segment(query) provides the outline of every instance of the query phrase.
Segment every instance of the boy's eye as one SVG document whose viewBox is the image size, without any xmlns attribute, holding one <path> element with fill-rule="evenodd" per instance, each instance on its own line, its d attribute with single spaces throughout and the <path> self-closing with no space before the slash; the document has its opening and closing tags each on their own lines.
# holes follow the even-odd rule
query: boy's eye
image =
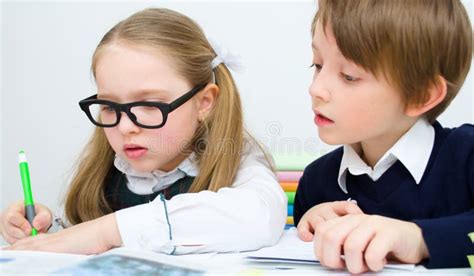
<svg viewBox="0 0 474 276">
<path fill-rule="evenodd" d="M 347 81 L 349 82 L 353 82 L 358 80 L 358 78 L 345 74 L 341 73 L 342 77 Z"/>
<path fill-rule="evenodd" d="M 322 69 L 322 65 L 320 64 L 313 63 L 310 67 L 310 68 L 313 67 L 316 69 L 314 70 L 320 71 Z"/>
</svg>

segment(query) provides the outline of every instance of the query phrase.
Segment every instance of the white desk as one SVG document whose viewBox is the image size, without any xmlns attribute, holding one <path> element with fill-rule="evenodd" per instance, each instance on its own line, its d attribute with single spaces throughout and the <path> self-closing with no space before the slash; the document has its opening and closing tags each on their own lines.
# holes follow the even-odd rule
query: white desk
<svg viewBox="0 0 474 276">
<path fill-rule="evenodd" d="M 189 264 L 189 266 L 207 271 L 206 275 L 215 275 L 223 273 L 237 275 L 272 275 L 277 274 L 294 275 L 310 273 L 325 274 L 348 274 L 347 271 L 336 271 L 325 268 L 319 265 L 305 264 L 267 263 L 257 263 L 245 261 L 244 257 L 251 254 L 250 252 L 242 253 L 212 254 L 200 254 L 194 255 L 172 256 L 150 252 L 123 250 L 123 252 L 131 252 L 137 256 L 169 263 Z M 0 262 L 0 275 L 35 274 L 48 274 L 62 267 L 73 265 L 88 258 L 87 256 L 79 255 L 63 254 L 40 252 L 10 251 L 0 251 L 0 259 L 13 258 L 17 260 L 16 262 L 4 263 Z M 397 274 L 412 275 L 416 274 L 445 275 L 469 275 L 473 273 L 470 268 L 456 269 L 443 269 L 429 270 L 420 265 L 411 271 L 391 269 L 386 269 L 376 274 L 381 275 L 392 275 Z M 5 245 L 7 244 L 0 236 L 0 244 Z M 116 249 L 118 253 L 123 249 Z"/>
<path fill-rule="evenodd" d="M 328 269 L 318 265 L 293 265 L 273 263 L 249 263 L 242 259 L 249 253 L 215 254 L 207 254 L 176 256 L 172 256 L 148 252 L 139 251 L 135 251 L 135 254 L 139 254 L 141 258 L 153 259 L 156 261 L 173 264 L 173 263 L 207 271 L 205 275 L 218 275 L 223 273 L 233 275 L 272 275 L 276 274 L 295 275 L 311 273 L 324 274 L 348 274 L 347 271 L 336 271 Z M 16 251 L 2 251 L 0 254 L 0 259 L 14 258 L 15 261 L 4 263 L 0 262 L 0 275 L 37 274 L 48 274 L 61 268 L 67 266 L 71 266 L 92 257 L 79 255 L 63 254 L 40 252 Z M 421 266 L 417 266 L 415 270 L 409 271 L 390 269 L 386 269 L 376 274 L 381 275 L 415 275 L 423 274 L 438 275 L 468 275 L 472 272 L 469 268 L 461 269 L 446 269 L 428 270 Z"/>
</svg>

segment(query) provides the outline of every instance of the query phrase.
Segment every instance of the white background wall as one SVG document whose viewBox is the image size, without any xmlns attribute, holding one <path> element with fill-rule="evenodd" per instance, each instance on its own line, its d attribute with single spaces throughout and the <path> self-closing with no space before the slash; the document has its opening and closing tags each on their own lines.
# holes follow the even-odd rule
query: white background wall
<svg viewBox="0 0 474 276">
<path fill-rule="evenodd" d="M 96 92 L 90 72 L 91 55 L 104 33 L 120 20 L 145 7 L 168 7 L 188 15 L 199 23 L 208 35 L 244 57 L 246 72 L 234 74 L 242 94 L 247 127 L 275 153 L 298 155 L 300 146 L 311 144 L 306 153 L 316 156 L 330 149 L 319 141 L 313 119 L 308 91 L 311 78 L 310 24 L 316 8 L 314 1 L 223 2 L 176 1 L 130 2 L 31 2 L 5 1 L 1 3 L 0 37 L 1 41 L 0 108 L 0 208 L 4 208 L 10 201 L 23 199 L 17 163 L 18 150 L 24 148 L 28 156 L 35 200 L 56 208 L 67 185 L 75 160 L 91 133 L 92 125 L 79 108 L 77 101 Z M 472 69 L 463 90 L 440 120 L 445 126 L 456 126 L 464 122 L 473 122 L 474 114 L 473 106 L 474 74 Z M 471 0 L 465 2 L 472 19 L 474 6 Z"/>
</svg>

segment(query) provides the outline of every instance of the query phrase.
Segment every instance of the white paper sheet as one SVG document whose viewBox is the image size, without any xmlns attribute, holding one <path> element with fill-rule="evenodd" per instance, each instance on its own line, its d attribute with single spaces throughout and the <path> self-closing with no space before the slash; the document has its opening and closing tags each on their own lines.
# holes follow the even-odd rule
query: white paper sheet
<svg viewBox="0 0 474 276">
<path fill-rule="evenodd" d="M 250 252 L 246 258 L 248 261 L 261 262 L 275 262 L 292 264 L 291 263 L 297 264 L 308 263 L 320 264 L 319 263 L 314 254 L 314 247 L 313 242 L 306 242 L 299 239 L 296 228 L 292 228 L 287 230 L 286 230 L 279 242 L 274 246 L 264 248 L 254 252 Z M 416 266 L 412 264 L 389 263 L 384 267 L 386 268 L 408 270 L 413 270 Z"/>
<path fill-rule="evenodd" d="M 68 266 L 79 262 L 85 259 L 89 258 L 89 256 L 72 254 L 56 253 L 33 251 L 22 251 L 0 250 L 0 275 L 37 274 L 47 274 L 57 270 L 65 266 Z"/>
</svg>

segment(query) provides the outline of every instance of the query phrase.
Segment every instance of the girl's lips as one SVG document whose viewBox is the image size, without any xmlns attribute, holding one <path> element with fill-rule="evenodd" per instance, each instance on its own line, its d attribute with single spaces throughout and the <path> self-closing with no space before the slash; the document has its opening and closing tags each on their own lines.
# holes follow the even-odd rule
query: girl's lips
<svg viewBox="0 0 474 276">
<path fill-rule="evenodd" d="M 123 149 L 124 152 L 126 156 L 130 159 L 137 159 L 143 156 L 147 153 L 148 149 L 140 146 L 134 145 L 125 145 Z"/>
<path fill-rule="evenodd" d="M 319 127 L 322 127 L 330 125 L 334 123 L 333 121 L 326 117 L 318 113 L 315 113 L 315 117 L 314 120 L 315 124 Z"/>
</svg>

